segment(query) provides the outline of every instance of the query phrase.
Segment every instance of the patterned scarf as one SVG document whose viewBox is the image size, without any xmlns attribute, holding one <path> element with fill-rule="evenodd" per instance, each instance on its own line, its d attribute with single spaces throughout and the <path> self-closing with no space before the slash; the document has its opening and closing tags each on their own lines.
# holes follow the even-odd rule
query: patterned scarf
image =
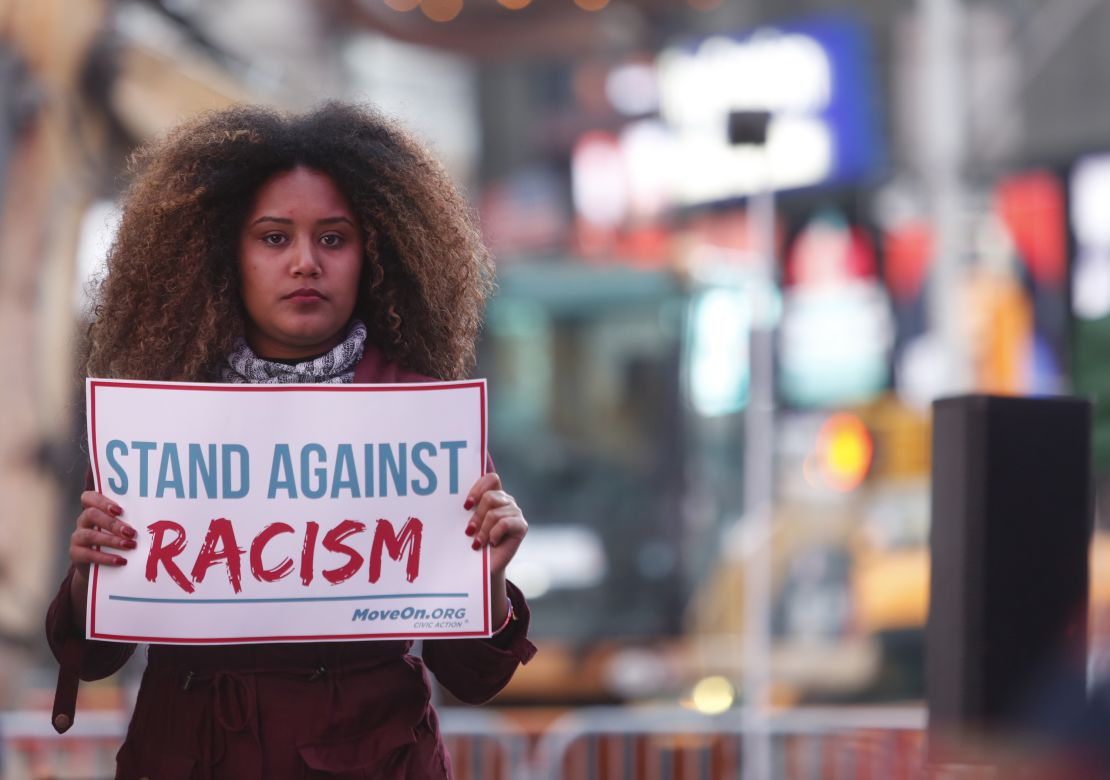
<svg viewBox="0 0 1110 780">
<path fill-rule="evenodd" d="M 354 374 L 354 367 L 362 357 L 367 336 L 367 328 L 360 320 L 353 320 L 343 341 L 328 352 L 314 359 L 290 365 L 261 358 L 256 355 L 243 338 L 227 357 L 227 365 L 221 367 L 221 381 L 225 383 L 251 383 L 274 384 L 299 383 L 325 383 L 329 384 L 352 383 Z"/>
</svg>

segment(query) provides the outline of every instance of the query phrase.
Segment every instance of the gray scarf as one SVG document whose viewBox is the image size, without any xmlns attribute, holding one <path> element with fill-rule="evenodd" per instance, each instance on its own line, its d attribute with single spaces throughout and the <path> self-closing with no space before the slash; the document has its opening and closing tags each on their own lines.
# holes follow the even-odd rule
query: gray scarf
<svg viewBox="0 0 1110 780">
<path fill-rule="evenodd" d="M 291 365 L 267 360 L 257 356 L 243 338 L 227 357 L 227 365 L 220 367 L 221 382 L 238 384 L 247 383 L 276 384 L 299 383 L 325 383 L 329 384 L 352 383 L 354 374 L 354 367 L 362 357 L 367 334 L 366 326 L 360 320 L 353 320 L 343 341 L 325 354 L 313 359 Z"/>
</svg>

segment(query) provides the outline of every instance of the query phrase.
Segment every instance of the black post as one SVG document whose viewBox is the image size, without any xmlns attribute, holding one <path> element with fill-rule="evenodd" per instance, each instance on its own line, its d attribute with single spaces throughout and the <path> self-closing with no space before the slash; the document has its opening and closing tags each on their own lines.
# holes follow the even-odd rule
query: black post
<svg viewBox="0 0 1110 780">
<path fill-rule="evenodd" d="M 1057 704 L 1067 702 L 1080 712 L 1085 702 L 1089 546 L 1093 516 L 1091 465 L 1091 403 L 1077 398 L 1022 398 L 975 395 L 943 399 L 934 403 L 930 609 L 927 632 L 926 670 L 930 763 L 989 762 L 990 747 L 1017 738 L 1035 719 L 1036 701 L 1049 691 Z"/>
</svg>

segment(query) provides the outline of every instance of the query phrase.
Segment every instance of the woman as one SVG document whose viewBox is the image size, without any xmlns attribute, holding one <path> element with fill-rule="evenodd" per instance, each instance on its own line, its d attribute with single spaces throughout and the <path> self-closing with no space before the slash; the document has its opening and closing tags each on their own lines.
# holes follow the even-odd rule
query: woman
<svg viewBox="0 0 1110 780">
<path fill-rule="evenodd" d="M 238 108 L 192 120 L 138 154 L 117 240 L 110 252 L 89 341 L 89 376 L 190 381 L 256 382 L 412 382 L 463 378 L 473 363 L 475 339 L 485 301 L 492 289 L 492 266 L 462 201 L 442 169 L 405 133 L 371 111 L 330 103 L 308 115 L 289 117 L 258 108 Z M 502 627 L 492 638 L 425 641 L 422 661 L 407 654 L 412 643 L 399 641 L 211 646 L 151 646 L 132 721 L 117 760 L 117 777 L 315 777 L 450 778 L 451 770 L 432 710 L 425 664 L 457 698 L 474 704 L 491 698 L 536 651 L 527 639 L 528 609 L 519 591 L 505 580 L 505 570 L 528 529 L 520 509 L 489 467 L 465 498 L 474 550 L 489 545 L 493 624 Z M 61 666 L 53 719 L 59 732 L 71 725 L 78 679 L 98 679 L 119 670 L 135 646 L 83 640 L 89 565 L 124 566 L 143 518 L 128 518 L 118 504 L 88 488 L 70 541 L 71 568 L 47 614 L 47 638 Z"/>
</svg>

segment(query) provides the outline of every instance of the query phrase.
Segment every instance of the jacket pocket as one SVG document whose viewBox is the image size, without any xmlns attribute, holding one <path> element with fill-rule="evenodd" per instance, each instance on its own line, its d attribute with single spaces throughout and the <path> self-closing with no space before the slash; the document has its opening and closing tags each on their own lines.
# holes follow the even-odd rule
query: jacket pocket
<svg viewBox="0 0 1110 780">
<path fill-rule="evenodd" d="M 398 724 L 386 723 L 364 733 L 346 737 L 318 739 L 298 744 L 298 752 L 306 767 L 305 777 L 311 780 L 326 778 L 337 780 L 388 780 L 404 778 L 408 749 L 416 742 L 416 736 L 412 728 Z"/>
</svg>

